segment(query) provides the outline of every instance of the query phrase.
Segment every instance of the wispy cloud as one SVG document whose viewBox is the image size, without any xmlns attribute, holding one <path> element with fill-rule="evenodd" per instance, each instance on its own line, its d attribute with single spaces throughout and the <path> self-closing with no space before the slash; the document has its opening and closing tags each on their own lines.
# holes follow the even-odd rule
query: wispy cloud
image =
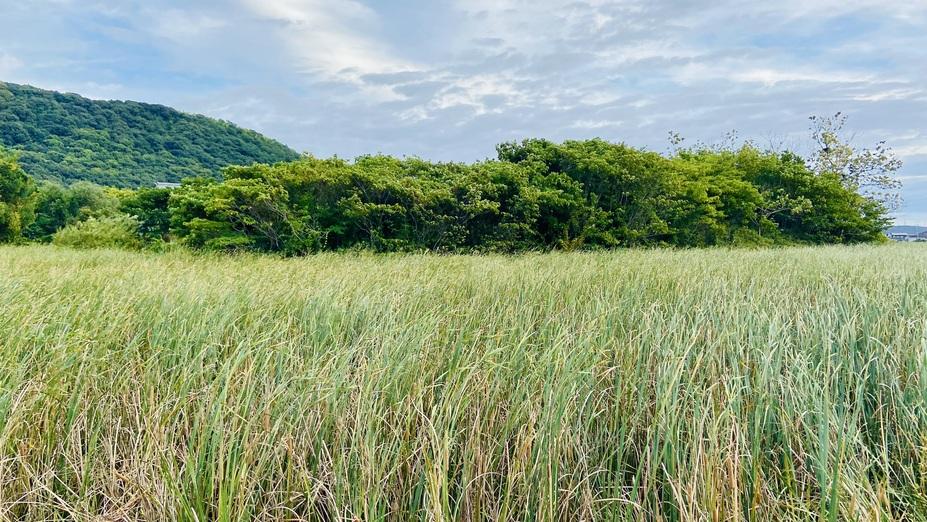
<svg viewBox="0 0 927 522">
<path fill-rule="evenodd" d="M 11 54 L 0 50 L 0 76 L 5 77 L 10 77 L 12 74 L 23 66 L 23 62 Z"/>
<path fill-rule="evenodd" d="M 159 36 L 180 43 L 188 43 L 204 34 L 223 29 L 228 27 L 228 22 L 221 17 L 204 13 L 196 13 L 178 9 L 170 9 L 156 13 L 152 16 L 153 22 L 153 32 Z"/>
<path fill-rule="evenodd" d="M 919 143 L 908 144 L 894 148 L 895 153 L 901 157 L 906 158 L 914 156 L 927 156 L 927 141 L 923 141 Z"/>
<path fill-rule="evenodd" d="M 295 69 L 318 80 L 347 82 L 363 89 L 365 93 L 376 96 L 377 101 L 390 101 L 401 97 L 387 86 L 370 85 L 362 80 L 365 75 L 397 72 L 417 68 L 413 64 L 394 55 L 388 50 L 389 44 L 372 36 L 380 22 L 375 12 L 364 4 L 354 0 L 339 0 L 335 2 L 322 0 L 243 0 L 243 4 L 257 16 L 278 23 L 275 31 L 296 63 Z"/>
<path fill-rule="evenodd" d="M 592 130 L 608 128 L 615 128 L 620 127 L 625 123 L 621 121 L 601 120 L 578 120 L 571 125 L 571 128 Z"/>
</svg>

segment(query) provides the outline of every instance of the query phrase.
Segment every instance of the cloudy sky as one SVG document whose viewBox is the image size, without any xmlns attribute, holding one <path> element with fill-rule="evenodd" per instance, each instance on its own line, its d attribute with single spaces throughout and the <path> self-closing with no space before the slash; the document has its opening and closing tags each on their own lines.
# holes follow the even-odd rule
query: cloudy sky
<svg viewBox="0 0 927 522">
<path fill-rule="evenodd" d="M 0 0 L 0 79 L 107 99 L 130 99 L 163 104 L 232 121 L 279 139 L 299 151 L 347 157 L 376 152 L 444 160 L 473 160 L 493 156 L 495 143 L 527 137 L 562 139 L 600 137 L 664 152 L 669 131 L 679 132 L 690 142 L 715 142 L 732 129 L 764 146 L 807 148 L 808 115 L 845 111 L 860 146 L 886 140 L 904 158 L 905 204 L 897 222 L 927 225 L 927 6 L 924 0 L 437 0 Z"/>
</svg>

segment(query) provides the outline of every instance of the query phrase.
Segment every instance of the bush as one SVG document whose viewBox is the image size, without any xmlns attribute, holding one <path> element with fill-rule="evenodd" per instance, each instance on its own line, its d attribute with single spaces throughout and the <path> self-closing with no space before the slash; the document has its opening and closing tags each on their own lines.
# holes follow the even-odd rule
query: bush
<svg viewBox="0 0 927 522">
<path fill-rule="evenodd" d="M 363 156 L 352 162 L 304 157 L 299 162 L 227 168 L 224 180 L 192 179 L 151 207 L 158 209 L 160 226 L 185 245 L 204 250 L 250 250 L 297 255 L 315 251 L 366 248 L 377 251 L 509 252 L 651 246 L 701 247 L 727 245 L 754 246 L 867 242 L 879 240 L 887 223 L 885 207 L 842 185 L 834 175 L 816 175 L 795 155 L 762 151 L 749 145 L 733 150 L 690 149 L 668 157 L 601 140 L 569 141 L 559 145 L 542 139 L 500 145 L 498 160 L 470 164 L 438 163 L 384 156 Z"/>
<path fill-rule="evenodd" d="M 104 187 L 87 182 L 77 182 L 67 187 L 48 181 L 40 183 L 35 196 L 35 220 L 23 233 L 28 239 L 46 242 L 51 240 L 56 232 L 69 225 L 83 221 L 90 217 L 103 218 L 119 214 L 119 210 L 121 198 L 133 197 L 136 192 Z M 130 215 L 135 214 L 124 212 Z"/>
<path fill-rule="evenodd" d="M 69 225 L 54 234 L 53 245 L 87 249 L 96 248 L 118 248 L 137 249 L 141 247 L 141 243 L 138 233 L 139 224 L 136 218 L 124 214 L 111 217 L 95 218 L 91 217 L 84 221 Z"/>
<path fill-rule="evenodd" d="M 37 192 L 13 162 L 7 161 L 9 183 L 0 183 L 0 242 L 18 237 L 88 248 L 107 246 L 136 248 L 171 241 L 200 250 L 273 252 L 291 256 L 329 250 L 476 252 L 514 252 L 656 246 L 688 247 L 852 243 L 880 241 L 889 222 L 885 205 L 843 184 L 835 173 L 814 173 L 798 155 L 759 150 L 751 145 L 725 150 L 700 148 L 680 150 L 670 157 L 600 140 L 572 141 L 556 144 L 543 139 L 499 145 L 499 159 L 473 163 L 434 163 L 414 158 L 400 159 L 387 156 L 361 156 L 352 162 L 306 156 L 296 162 L 226 168 L 223 180 L 188 178 L 179 189 L 112 189 L 81 182 L 68 187 L 44 183 Z"/>
</svg>

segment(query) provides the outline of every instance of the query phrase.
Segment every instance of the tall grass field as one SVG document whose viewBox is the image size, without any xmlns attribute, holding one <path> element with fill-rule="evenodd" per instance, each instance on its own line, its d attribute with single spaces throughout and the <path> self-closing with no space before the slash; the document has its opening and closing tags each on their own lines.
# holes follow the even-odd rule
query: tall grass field
<svg viewBox="0 0 927 522">
<path fill-rule="evenodd" d="M 636 251 L 488 256 L 325 254 L 290 260 L 269 257 L 79 251 L 37 246 L 0 248 L 0 520 L 359 521 L 396 520 L 459 521 L 804 520 L 927 520 L 927 248 L 909 245 L 754 250 Z"/>
</svg>

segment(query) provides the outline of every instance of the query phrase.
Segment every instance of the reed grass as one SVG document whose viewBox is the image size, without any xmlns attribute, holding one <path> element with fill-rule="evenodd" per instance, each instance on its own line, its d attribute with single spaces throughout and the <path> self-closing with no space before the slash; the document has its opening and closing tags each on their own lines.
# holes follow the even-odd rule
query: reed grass
<svg viewBox="0 0 927 522">
<path fill-rule="evenodd" d="M 228 257 L 71 250 L 37 246 L 0 248 L 0 520 L 365 520 L 629 520 L 927 520 L 927 248 L 912 245 L 755 250 L 637 251 L 490 256 L 324 254 L 292 260 L 253 256 Z"/>
</svg>

